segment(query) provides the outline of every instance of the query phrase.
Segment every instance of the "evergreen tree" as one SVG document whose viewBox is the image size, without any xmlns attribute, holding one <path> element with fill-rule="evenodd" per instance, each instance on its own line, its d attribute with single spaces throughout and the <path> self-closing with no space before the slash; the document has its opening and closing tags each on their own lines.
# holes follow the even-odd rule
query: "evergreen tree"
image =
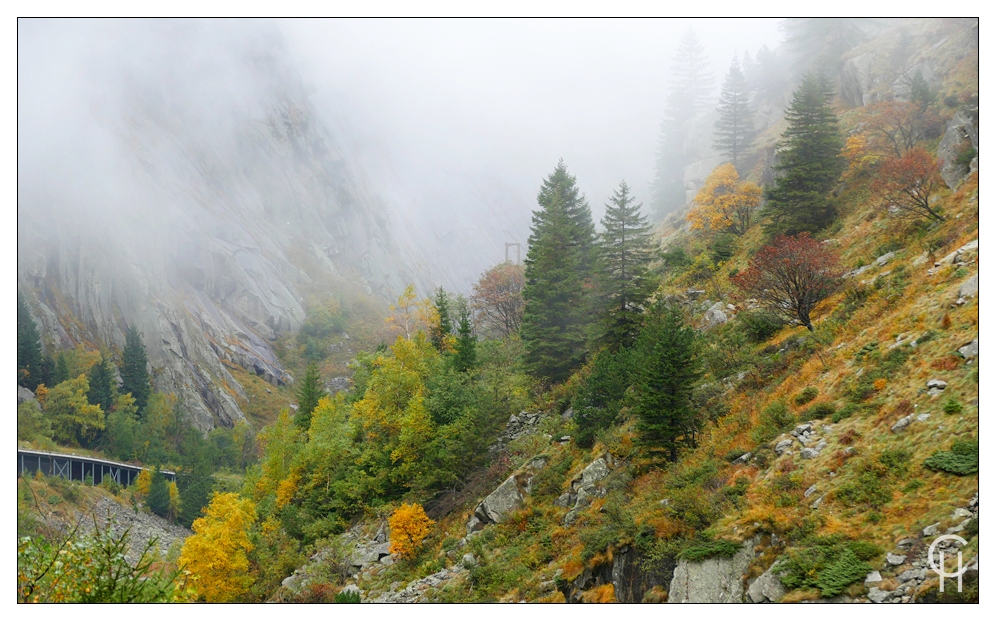
<svg viewBox="0 0 996 621">
<path fill-rule="evenodd" d="M 735 57 L 724 82 L 720 97 L 718 109 L 720 115 L 715 124 L 714 146 L 737 168 L 738 156 L 742 156 L 754 138 L 754 126 L 753 113 L 749 105 L 748 83 Z"/>
<path fill-rule="evenodd" d="M 17 384 L 34 391 L 43 380 L 43 359 L 39 331 L 30 313 L 30 309 L 23 295 L 18 290 L 17 297 Z"/>
<path fill-rule="evenodd" d="M 648 275 L 648 266 L 651 256 L 650 226 L 641 212 L 642 204 L 636 204 L 626 183 L 622 181 L 608 204 L 602 222 L 603 232 L 600 237 L 600 257 L 598 285 L 601 321 L 600 343 L 612 349 L 632 345 L 640 326 L 643 305 L 651 292 L 652 282 Z"/>
<path fill-rule="evenodd" d="M 169 514 L 170 502 L 169 484 L 166 480 L 164 475 L 156 468 L 152 473 L 151 480 L 147 502 L 149 509 L 156 514 L 165 518 Z"/>
<path fill-rule="evenodd" d="M 438 351 L 443 352 L 444 338 L 452 333 L 452 321 L 450 315 L 450 306 L 448 296 L 444 288 L 440 286 L 437 290 L 434 305 L 437 312 L 439 320 L 438 324 L 431 327 L 431 340 Z"/>
<path fill-rule="evenodd" d="M 54 370 L 51 385 L 54 386 L 69 379 L 69 371 L 68 364 L 65 353 L 60 351 L 56 357 Z"/>
<path fill-rule="evenodd" d="M 139 412 L 143 412 L 148 402 L 151 391 L 150 379 L 147 368 L 148 361 L 145 347 L 137 329 L 134 325 L 129 327 L 126 333 L 126 340 L 122 355 L 122 364 L 120 369 L 122 380 L 121 394 L 131 393 Z"/>
<path fill-rule="evenodd" d="M 294 417 L 295 422 L 301 429 L 306 430 L 310 427 L 312 413 L 317 406 L 320 399 L 327 394 L 322 386 L 320 374 L 316 363 L 310 362 L 297 394 L 298 402 L 298 409 Z"/>
<path fill-rule="evenodd" d="M 594 229 L 587 203 L 561 160 L 553 172 L 544 182 L 538 197 L 539 209 L 533 212 L 533 220 L 525 264 L 525 284 L 523 289 L 524 311 L 520 332 L 525 350 L 525 363 L 530 373 L 557 382 L 564 381 L 584 360 L 587 313 L 586 282 L 590 277 Z"/>
<path fill-rule="evenodd" d="M 92 366 L 88 374 L 89 387 L 87 393 L 87 400 L 92 405 L 97 405 L 106 413 L 110 411 L 110 408 L 114 401 L 113 378 L 112 372 L 106 358 L 102 356 L 100 361 Z"/>
<path fill-rule="evenodd" d="M 785 20 L 778 25 L 785 34 L 786 46 L 795 58 L 793 65 L 795 76 L 813 72 L 829 75 L 835 75 L 842 65 L 844 53 L 852 49 L 868 38 L 864 30 L 871 25 L 867 18 L 793 18 Z"/>
<path fill-rule="evenodd" d="M 639 442 L 653 455 L 665 451 L 670 462 L 676 461 L 680 446 L 693 447 L 700 423 L 692 401 L 692 391 L 699 374 L 695 350 L 695 332 L 685 322 L 680 308 L 659 301 L 648 310 L 645 327 L 641 332 L 636 347 L 635 413 L 638 417 Z"/>
<path fill-rule="evenodd" d="M 463 372 L 469 371 L 476 366 L 476 347 L 477 339 L 473 332 L 470 320 L 470 312 L 466 305 L 460 311 L 459 318 L 458 337 L 456 347 L 456 354 L 453 359 L 454 368 L 458 371 Z"/>
<path fill-rule="evenodd" d="M 802 231 L 815 232 L 831 223 L 837 214 L 836 203 L 829 195 L 842 173 L 845 163 L 841 153 L 843 143 L 839 134 L 837 117 L 831 106 L 831 94 L 825 81 L 809 74 L 793 94 L 793 99 L 785 115 L 789 125 L 779 144 L 779 164 L 774 168 L 778 174 L 774 187 L 767 191 L 767 210 L 772 218 L 768 228 L 770 234 L 794 235 Z"/>
<path fill-rule="evenodd" d="M 687 123 L 706 106 L 711 89 L 713 76 L 708 72 L 708 58 L 693 28 L 684 33 L 673 58 L 671 69 L 672 76 L 665 102 L 665 113 L 659 135 L 655 166 L 656 170 L 652 190 L 654 211 L 660 216 L 685 205 L 685 195 L 682 177 L 684 169 L 690 162 L 684 151 L 684 145 Z"/>
</svg>

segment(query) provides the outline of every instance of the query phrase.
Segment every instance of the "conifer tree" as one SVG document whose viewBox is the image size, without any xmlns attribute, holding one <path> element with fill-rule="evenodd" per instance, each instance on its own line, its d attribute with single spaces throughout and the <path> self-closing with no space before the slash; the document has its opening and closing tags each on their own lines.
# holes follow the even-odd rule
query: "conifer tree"
<svg viewBox="0 0 996 621">
<path fill-rule="evenodd" d="M 476 345 L 477 339 L 473 332 L 470 320 L 470 312 L 468 306 L 464 304 L 459 313 L 459 318 L 458 337 L 456 347 L 456 353 L 453 364 L 457 371 L 464 372 L 471 370 L 476 364 Z"/>
<path fill-rule="evenodd" d="M 636 402 L 634 410 L 638 417 L 639 442 L 651 456 L 663 452 L 671 462 L 677 461 L 679 447 L 693 447 L 700 423 L 692 401 L 692 391 L 699 374 L 695 350 L 695 332 L 685 322 L 680 308 L 658 301 L 648 311 L 645 325 L 637 341 L 635 394 Z"/>
<path fill-rule="evenodd" d="M 525 260 L 524 313 L 520 331 L 525 351 L 525 362 L 529 372 L 556 382 L 564 381 L 584 360 L 587 313 L 586 287 L 591 275 L 594 230 L 588 205 L 576 186 L 575 178 L 567 172 L 561 160 L 555 170 L 543 183 L 538 199 L 540 209 L 534 211 L 528 250 Z"/>
<path fill-rule="evenodd" d="M 132 324 L 126 332 L 126 340 L 122 355 L 121 375 L 122 381 L 121 394 L 131 393 L 139 412 L 142 413 L 147 405 L 151 390 L 150 380 L 147 368 L 148 361 L 144 344 L 136 327 Z"/>
<path fill-rule="evenodd" d="M 690 163 L 684 152 L 684 142 L 687 123 L 706 106 L 714 77 L 708 72 L 708 58 L 694 30 L 690 28 L 684 33 L 673 58 L 671 68 L 672 76 L 665 102 L 665 114 L 661 126 L 656 156 L 656 171 L 653 186 L 653 206 L 656 213 L 662 215 L 681 207 L 686 202 L 682 180 L 684 166 Z"/>
<path fill-rule="evenodd" d="M 648 275 L 648 266 L 651 256 L 650 225 L 641 213 L 642 204 L 636 204 L 628 186 L 623 180 L 606 206 L 606 211 L 601 223 L 604 230 L 600 237 L 600 258 L 598 284 L 601 321 L 600 332 L 600 343 L 614 349 L 631 345 L 635 339 L 641 322 L 642 308 L 651 291 L 652 283 Z"/>
<path fill-rule="evenodd" d="M 170 507 L 170 493 L 169 484 L 164 475 L 157 469 L 152 472 L 150 488 L 147 499 L 147 504 L 150 510 L 160 516 L 165 518 L 169 515 Z"/>
<path fill-rule="evenodd" d="M 803 81 L 793 95 L 793 99 L 785 115 L 789 125 L 779 145 L 779 164 L 774 168 L 778 174 L 774 187 L 767 191 L 767 210 L 772 219 L 767 228 L 770 234 L 794 235 L 800 232 L 815 232 L 831 223 L 837 214 L 836 202 L 829 196 L 846 164 L 841 154 L 843 143 L 839 133 L 837 117 L 831 106 L 831 93 L 826 82 L 810 74 Z"/>
<path fill-rule="evenodd" d="M 438 351 L 442 352 L 444 347 L 444 338 L 452 333 L 452 321 L 450 315 L 450 306 L 448 296 L 444 288 L 440 286 L 437 290 L 435 299 L 433 303 L 438 314 L 438 324 L 431 326 L 430 331 L 431 340 Z"/>
<path fill-rule="evenodd" d="M 298 402 L 298 409 L 295 415 L 294 420 L 298 427 L 307 431 L 310 426 L 312 413 L 318 405 L 320 399 L 327 395 L 321 384 L 321 377 L 316 363 L 310 362 L 297 394 Z"/>
<path fill-rule="evenodd" d="M 739 156 L 742 161 L 742 156 L 754 138 L 754 128 L 753 113 L 749 105 L 748 83 L 735 57 L 724 82 L 720 97 L 718 109 L 720 115 L 715 124 L 714 146 L 737 168 Z"/>
<path fill-rule="evenodd" d="M 114 401 L 113 380 L 112 372 L 106 358 L 102 356 L 100 361 L 92 366 L 89 372 L 88 377 L 89 386 L 87 393 L 87 400 L 92 405 L 98 405 L 105 413 L 109 412 L 110 408 Z"/>
<path fill-rule="evenodd" d="M 39 332 L 35 323 L 31 316 L 29 307 L 23 295 L 18 290 L 17 297 L 17 384 L 34 391 L 42 380 L 42 369 L 43 359 Z"/>
</svg>

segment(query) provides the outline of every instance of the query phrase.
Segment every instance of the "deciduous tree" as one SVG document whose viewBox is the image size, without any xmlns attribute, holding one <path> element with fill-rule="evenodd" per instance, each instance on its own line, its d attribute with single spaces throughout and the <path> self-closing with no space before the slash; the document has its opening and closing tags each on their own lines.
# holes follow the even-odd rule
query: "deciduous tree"
<svg viewBox="0 0 996 621">
<path fill-rule="evenodd" d="M 813 332 L 810 314 L 817 304 L 839 290 L 843 272 L 837 254 L 831 248 L 813 239 L 806 232 L 793 237 L 780 236 L 770 245 L 764 247 L 752 258 L 748 269 L 736 275 L 732 280 L 746 297 L 754 298 L 764 309 L 788 321 L 802 325 Z"/>
<path fill-rule="evenodd" d="M 431 531 L 434 521 L 428 518 L 422 506 L 416 503 L 411 504 L 403 503 L 388 519 L 391 535 L 390 552 L 404 559 L 413 558 L 425 539 Z"/>
<path fill-rule="evenodd" d="M 488 269 L 474 286 L 474 292 L 471 298 L 471 306 L 475 315 L 475 326 L 486 335 L 496 335 L 506 338 L 516 333 L 522 321 L 524 303 L 522 293 L 525 281 L 524 266 L 505 262 Z"/>
<path fill-rule="evenodd" d="M 939 191 L 944 185 L 938 160 L 923 148 L 918 146 L 911 149 L 901 158 L 889 158 L 881 164 L 872 186 L 873 191 L 894 216 L 911 218 L 925 218 L 941 221 L 945 220 L 931 203 Z"/>
<path fill-rule="evenodd" d="M 105 427 L 104 413 L 99 406 L 92 405 L 87 401 L 88 382 L 84 374 L 62 383 L 49 390 L 44 405 L 44 410 L 48 418 L 52 421 L 53 439 L 62 444 L 75 445 L 89 445 L 96 437 L 97 433 Z"/>
<path fill-rule="evenodd" d="M 762 189 L 753 182 L 742 182 L 733 164 L 727 163 L 719 166 L 711 173 L 695 198 L 696 205 L 689 213 L 687 217 L 693 229 L 706 229 L 716 231 L 725 231 L 740 236 L 745 235 L 751 224 L 751 216 L 761 202 Z"/>
<path fill-rule="evenodd" d="M 180 567 L 190 572 L 194 588 L 200 597 L 210 603 L 238 601 L 249 589 L 251 582 L 247 555 L 254 547 L 249 538 L 248 531 L 255 522 L 257 517 L 254 503 L 233 493 L 222 493 L 214 496 L 204 511 L 204 516 L 195 520 L 191 526 L 194 534 L 186 539 L 179 560 Z"/>
</svg>

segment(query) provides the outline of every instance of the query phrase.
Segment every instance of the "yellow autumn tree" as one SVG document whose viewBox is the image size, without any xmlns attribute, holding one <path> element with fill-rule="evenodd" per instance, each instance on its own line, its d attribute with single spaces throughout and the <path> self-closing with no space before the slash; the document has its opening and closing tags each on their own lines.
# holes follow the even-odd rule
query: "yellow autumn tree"
<svg viewBox="0 0 996 621">
<path fill-rule="evenodd" d="M 391 541 L 389 549 L 391 553 L 403 559 L 409 559 L 413 558 L 424 540 L 428 535 L 435 522 L 428 518 L 422 506 L 418 503 L 408 504 L 404 503 L 389 518 L 390 537 Z"/>
<path fill-rule="evenodd" d="M 168 484 L 169 497 L 168 502 L 168 513 L 167 518 L 171 520 L 175 520 L 182 510 L 182 503 L 178 487 L 175 481 L 170 481 Z"/>
<path fill-rule="evenodd" d="M 136 493 L 143 497 L 147 497 L 151 488 L 151 482 L 152 478 L 150 469 L 143 469 L 139 474 L 136 480 Z"/>
<path fill-rule="evenodd" d="M 439 324 L 439 315 L 431 299 L 427 298 L 418 300 L 414 285 L 409 284 L 395 303 L 390 305 L 391 316 L 386 319 L 387 323 L 392 326 L 406 339 L 410 339 L 419 331 L 427 331 L 433 326 Z"/>
<path fill-rule="evenodd" d="M 687 217 L 693 229 L 706 229 L 714 231 L 725 231 L 741 236 L 750 228 L 752 212 L 761 204 L 762 189 L 754 183 L 741 181 L 735 167 L 729 163 L 725 163 L 713 170 L 696 196 L 695 201 L 696 205 Z"/>
<path fill-rule="evenodd" d="M 257 518 L 254 502 L 241 498 L 237 493 L 221 493 L 214 496 L 204 511 L 205 515 L 193 522 L 192 529 L 195 534 L 187 538 L 182 549 L 179 561 L 180 566 L 189 573 L 194 589 L 200 598 L 210 603 L 238 601 L 251 587 L 248 554 L 254 548 L 247 533 Z"/>
</svg>

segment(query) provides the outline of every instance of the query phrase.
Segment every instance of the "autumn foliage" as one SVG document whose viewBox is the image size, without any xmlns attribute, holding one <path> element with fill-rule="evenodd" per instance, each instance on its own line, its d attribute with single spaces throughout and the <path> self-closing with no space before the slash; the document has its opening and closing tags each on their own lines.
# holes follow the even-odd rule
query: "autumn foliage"
<svg viewBox="0 0 996 621">
<path fill-rule="evenodd" d="M 403 504 L 389 517 L 389 524 L 391 536 L 390 552 L 403 559 L 412 559 L 434 524 L 433 520 L 429 519 L 421 505 L 414 502 L 414 504 Z"/>
<path fill-rule="evenodd" d="M 474 286 L 474 292 L 471 298 L 471 305 L 475 315 L 475 323 L 488 332 L 504 337 L 510 336 L 518 331 L 523 315 L 523 304 L 522 291 L 525 281 L 524 266 L 505 262 L 488 269 Z"/>
<path fill-rule="evenodd" d="M 254 547 L 249 538 L 248 531 L 256 520 L 256 510 L 253 502 L 234 493 L 222 493 L 214 496 L 204 511 L 205 515 L 193 522 L 192 529 L 195 533 L 185 541 L 179 561 L 180 566 L 190 574 L 195 589 L 199 596 L 208 602 L 227 602 L 236 601 L 248 591 L 252 581 L 249 575 L 249 561 L 247 555 Z"/>
<path fill-rule="evenodd" d="M 888 159 L 883 162 L 873 183 L 872 190 L 896 217 L 925 218 L 943 221 L 944 219 L 930 203 L 944 184 L 940 174 L 940 167 L 937 159 L 921 147 L 913 147 L 903 157 Z"/>
<path fill-rule="evenodd" d="M 730 162 L 719 166 L 710 174 L 701 190 L 697 194 L 695 200 L 696 206 L 687 216 L 693 229 L 707 229 L 715 231 L 725 231 L 738 235 L 745 234 L 751 223 L 751 215 L 761 202 L 762 189 L 754 183 L 741 181 L 735 167 Z"/>
<path fill-rule="evenodd" d="M 817 303 L 835 293 L 839 289 L 843 272 L 836 252 L 812 238 L 806 232 L 795 236 L 779 236 L 769 245 L 761 249 L 751 261 L 748 269 L 733 278 L 734 283 L 746 297 L 754 298 L 761 307 L 787 320 L 813 330 L 810 314 Z"/>
</svg>

